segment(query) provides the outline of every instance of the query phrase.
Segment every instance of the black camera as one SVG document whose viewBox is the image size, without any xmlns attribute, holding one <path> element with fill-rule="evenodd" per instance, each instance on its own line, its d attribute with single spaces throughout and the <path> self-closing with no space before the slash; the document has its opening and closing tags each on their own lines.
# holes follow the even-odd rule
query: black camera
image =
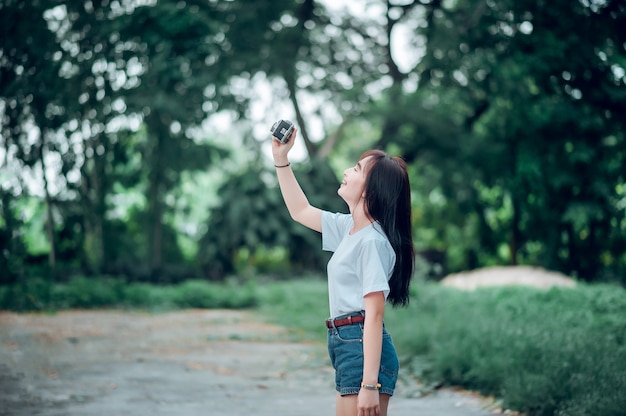
<svg viewBox="0 0 626 416">
<path fill-rule="evenodd" d="M 292 122 L 288 120 L 280 120 L 273 124 L 270 130 L 272 134 L 276 139 L 282 143 L 286 143 L 290 137 L 294 129 L 294 126 Z"/>
</svg>

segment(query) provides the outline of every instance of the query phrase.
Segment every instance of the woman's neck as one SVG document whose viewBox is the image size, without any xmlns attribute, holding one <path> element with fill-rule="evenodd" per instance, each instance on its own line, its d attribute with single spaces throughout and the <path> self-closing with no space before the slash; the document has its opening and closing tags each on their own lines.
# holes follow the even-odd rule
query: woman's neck
<svg viewBox="0 0 626 416">
<path fill-rule="evenodd" d="M 353 234 L 366 227 L 373 223 L 374 219 L 363 209 L 363 205 L 360 205 L 350 212 L 352 216 L 354 225 L 349 234 Z"/>
</svg>

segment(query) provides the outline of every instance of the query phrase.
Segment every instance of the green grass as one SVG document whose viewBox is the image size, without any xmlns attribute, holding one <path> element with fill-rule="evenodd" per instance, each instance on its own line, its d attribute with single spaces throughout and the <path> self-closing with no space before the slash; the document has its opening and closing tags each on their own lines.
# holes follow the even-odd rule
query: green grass
<svg viewBox="0 0 626 416">
<path fill-rule="evenodd" d="M 327 288 L 326 281 L 320 278 L 310 277 L 301 279 L 278 282 L 260 286 L 257 290 L 259 301 L 259 310 L 267 316 L 273 322 L 289 328 L 295 340 L 304 340 L 325 343 L 326 337 L 326 329 L 323 322 L 329 315 Z"/>
</svg>

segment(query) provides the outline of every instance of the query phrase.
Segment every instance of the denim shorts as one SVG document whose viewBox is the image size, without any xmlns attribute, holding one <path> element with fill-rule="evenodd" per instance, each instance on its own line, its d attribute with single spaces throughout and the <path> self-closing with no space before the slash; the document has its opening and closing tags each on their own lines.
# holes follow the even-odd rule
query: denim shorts
<svg viewBox="0 0 626 416">
<path fill-rule="evenodd" d="M 359 394 L 363 373 L 363 323 L 359 323 L 328 329 L 328 350 L 331 362 L 335 371 L 336 390 L 342 395 Z M 379 392 L 383 394 L 393 395 L 398 377 L 399 365 L 397 354 L 390 335 L 383 325 L 382 350 L 378 381 L 381 385 Z"/>
</svg>

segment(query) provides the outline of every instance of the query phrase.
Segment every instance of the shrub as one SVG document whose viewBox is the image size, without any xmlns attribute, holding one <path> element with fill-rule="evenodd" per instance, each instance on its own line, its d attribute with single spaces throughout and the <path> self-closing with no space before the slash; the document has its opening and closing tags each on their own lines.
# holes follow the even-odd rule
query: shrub
<svg viewBox="0 0 626 416">
<path fill-rule="evenodd" d="M 205 281 L 195 281 L 188 281 L 176 287 L 173 296 L 173 301 L 176 306 L 180 308 L 245 308 L 255 306 L 257 302 L 253 283 L 239 286 L 235 283 L 219 284 L 209 284 Z"/>
<path fill-rule="evenodd" d="M 52 286 L 49 308 L 57 309 L 78 308 L 99 308 L 113 306 L 123 303 L 124 297 L 124 282 L 122 281 L 110 278 L 101 278 L 97 279 L 82 277 L 77 277 L 66 283 L 57 284 Z"/>
<path fill-rule="evenodd" d="M 409 356 L 424 356 L 429 365 L 420 367 L 418 376 L 434 381 L 463 386 L 502 398 L 505 405 L 532 415 L 574 414 L 592 414 L 613 415 L 622 414 L 626 401 L 622 393 L 626 388 L 626 290 L 612 286 L 593 286 L 581 285 L 575 289 L 552 289 L 548 291 L 518 287 L 481 289 L 474 292 L 464 292 L 433 285 L 426 285 L 421 290 L 408 311 L 391 314 L 403 327 L 409 328 L 404 320 L 411 319 L 414 325 L 413 335 L 419 342 L 406 337 L 406 333 L 397 341 L 402 343 L 398 349 L 409 348 Z"/>
<path fill-rule="evenodd" d="M 43 309 L 49 303 L 52 286 L 47 279 L 37 278 L 23 281 L 10 285 L 0 287 L 0 308 L 5 309 L 18 311 L 37 310 Z"/>
<path fill-rule="evenodd" d="M 213 283 L 197 280 L 188 281 L 177 285 L 153 285 L 138 283 L 127 283 L 122 280 L 103 277 L 99 278 L 80 277 L 72 279 L 65 283 L 52 284 L 43 279 L 29 279 L 14 285 L 0 287 L 0 309 L 19 311 L 67 309 L 72 308 L 102 308 L 113 307 L 155 309 L 186 308 L 248 308 L 257 305 L 256 287 L 253 281 L 241 286 L 233 282 Z"/>
</svg>

